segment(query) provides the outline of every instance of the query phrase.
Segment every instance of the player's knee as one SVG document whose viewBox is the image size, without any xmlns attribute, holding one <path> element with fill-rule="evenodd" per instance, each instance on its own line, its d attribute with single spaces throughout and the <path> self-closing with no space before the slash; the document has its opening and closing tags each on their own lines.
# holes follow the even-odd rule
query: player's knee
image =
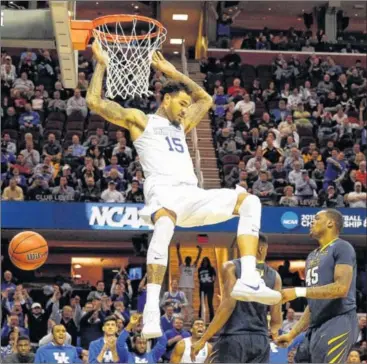
<svg viewBox="0 0 367 364">
<path fill-rule="evenodd" d="M 243 201 L 240 207 L 238 212 L 240 217 L 239 221 L 238 230 L 238 236 L 243 235 L 249 235 L 258 237 L 260 229 L 261 221 L 261 204 L 260 200 L 257 196 L 253 195 L 248 195 Z"/>
<path fill-rule="evenodd" d="M 163 217 L 167 217 L 170 218 L 174 225 L 176 224 L 176 214 L 172 211 L 165 208 L 161 208 L 161 209 L 154 213 L 153 217 L 152 218 L 153 223 L 156 224 L 159 219 Z"/>
<path fill-rule="evenodd" d="M 170 217 L 166 216 L 160 216 L 155 222 L 154 231 L 153 236 L 150 242 L 147 257 L 147 264 L 155 264 L 167 266 L 168 256 L 168 247 L 172 238 L 174 233 L 174 229 L 175 225 Z"/>
</svg>

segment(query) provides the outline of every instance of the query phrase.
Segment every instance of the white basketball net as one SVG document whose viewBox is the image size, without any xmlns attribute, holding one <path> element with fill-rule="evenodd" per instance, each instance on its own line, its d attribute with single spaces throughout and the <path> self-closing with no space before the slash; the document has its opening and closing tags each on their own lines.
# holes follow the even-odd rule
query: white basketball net
<svg viewBox="0 0 367 364">
<path fill-rule="evenodd" d="M 137 40 L 130 38 L 142 35 L 137 33 L 136 26 L 139 20 L 136 18 L 131 18 L 132 28 L 128 30 L 129 35 L 123 28 L 127 24 L 124 22 L 117 22 L 108 26 L 105 24 L 97 27 L 93 32 L 94 37 L 99 43 L 103 51 L 107 53 L 109 60 L 107 70 L 106 89 L 107 87 L 106 97 L 113 98 L 120 96 L 124 99 L 131 97 L 146 95 L 150 95 L 149 84 L 150 68 L 154 52 L 159 48 L 166 38 L 166 28 L 160 29 L 152 22 L 147 22 L 149 29 L 142 39 Z M 158 32 L 156 37 L 151 37 L 152 32 Z"/>
</svg>

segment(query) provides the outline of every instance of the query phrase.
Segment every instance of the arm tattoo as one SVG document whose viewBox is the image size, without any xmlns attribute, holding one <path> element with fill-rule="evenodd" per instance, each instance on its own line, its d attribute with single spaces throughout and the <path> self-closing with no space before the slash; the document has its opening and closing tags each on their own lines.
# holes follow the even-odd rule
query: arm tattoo
<svg viewBox="0 0 367 364">
<path fill-rule="evenodd" d="M 147 267 L 147 283 L 150 283 L 162 285 L 163 281 L 166 271 L 166 266 L 155 264 L 148 264 Z"/>
<path fill-rule="evenodd" d="M 312 299 L 332 299 L 345 297 L 348 293 L 351 283 L 353 276 L 353 267 L 349 265 L 345 264 L 339 264 L 335 266 L 334 278 L 334 282 L 330 284 L 322 286 L 315 287 L 311 287 L 307 288 L 307 292 L 306 297 Z"/>
</svg>

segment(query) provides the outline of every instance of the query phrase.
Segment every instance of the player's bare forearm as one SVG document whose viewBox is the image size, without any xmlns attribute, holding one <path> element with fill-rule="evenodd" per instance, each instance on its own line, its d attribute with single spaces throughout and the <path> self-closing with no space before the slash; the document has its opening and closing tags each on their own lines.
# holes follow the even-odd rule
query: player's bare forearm
<svg viewBox="0 0 367 364">
<path fill-rule="evenodd" d="M 322 286 L 312 287 L 307 288 L 306 294 L 306 298 L 315 299 L 329 299 L 342 298 L 347 296 L 353 277 L 353 267 L 349 265 L 345 264 L 338 264 L 335 266 L 334 277 L 334 282 L 330 284 Z"/>
<path fill-rule="evenodd" d="M 307 306 L 303 314 L 289 333 L 293 338 L 294 338 L 307 329 L 309 325 L 310 321 L 310 313 L 309 306 Z"/>
<path fill-rule="evenodd" d="M 280 303 L 276 305 L 270 306 L 270 314 L 271 318 L 270 323 L 271 334 L 275 336 L 277 335 L 282 326 L 282 304 L 280 301 Z M 281 292 L 282 288 L 282 282 L 280 277 L 278 273 L 277 272 L 274 288 L 274 290 Z"/>
<path fill-rule="evenodd" d="M 224 264 L 223 273 L 224 282 L 223 286 L 224 290 L 222 300 L 216 312 L 214 317 L 206 331 L 203 336 L 200 340 L 206 342 L 210 340 L 221 329 L 231 316 L 236 305 L 237 301 L 230 296 L 230 294 L 234 286 L 236 281 L 235 268 L 234 264 L 228 262 Z"/>
<path fill-rule="evenodd" d="M 185 75 L 180 72 L 176 70 L 176 71 L 172 73 L 171 78 L 179 82 L 183 83 L 190 89 L 192 98 L 194 102 L 189 108 L 186 114 L 184 123 L 185 127 L 185 132 L 187 133 L 198 125 L 211 108 L 213 104 L 213 101 L 210 95 L 201 87 L 194 81 Z"/>
<path fill-rule="evenodd" d="M 143 126 L 144 124 L 145 115 L 140 110 L 134 109 L 126 109 L 117 103 L 110 100 L 104 99 L 101 98 L 103 78 L 107 67 L 103 64 L 97 63 L 92 79 L 88 88 L 86 99 L 87 105 L 92 111 L 101 116 L 108 121 L 112 123 L 120 126 L 128 130 L 133 122 L 137 125 Z"/>
</svg>

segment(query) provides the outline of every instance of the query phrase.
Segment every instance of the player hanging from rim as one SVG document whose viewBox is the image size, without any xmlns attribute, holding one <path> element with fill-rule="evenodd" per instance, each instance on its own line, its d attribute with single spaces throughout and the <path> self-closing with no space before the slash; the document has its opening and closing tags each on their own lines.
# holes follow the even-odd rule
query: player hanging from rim
<svg viewBox="0 0 367 364">
<path fill-rule="evenodd" d="M 251 302 L 238 302 L 231 297 L 231 292 L 236 282 L 237 278 L 242 276 L 240 258 L 224 263 L 223 268 L 223 294 L 221 302 L 212 321 L 201 339 L 192 344 L 191 357 L 195 357 L 205 345 L 216 333 L 220 333 L 218 341 L 215 343 L 210 361 L 212 363 L 269 363 L 270 347 L 267 318 L 268 306 L 259 303 Z M 282 285 L 281 279 L 278 273 L 264 262 L 266 258 L 268 247 L 267 237 L 260 233 L 257 257 L 257 267 L 267 286 L 280 292 Z M 282 318 L 281 303 L 270 307 L 270 331 L 273 339 L 277 338 L 279 329 L 281 328 Z"/>
<path fill-rule="evenodd" d="M 304 343 L 298 348 L 295 358 L 295 362 L 319 363 L 345 363 L 349 352 L 352 346 L 356 341 L 358 336 L 358 323 L 356 309 L 356 256 L 355 251 L 351 244 L 339 237 L 343 227 L 343 216 L 339 211 L 332 209 L 326 209 L 317 213 L 310 229 L 310 236 L 318 241 L 319 247 L 309 254 L 306 261 L 306 287 L 299 287 L 282 290 L 283 303 L 294 300 L 298 297 L 307 297 L 308 305 L 303 315 L 289 333 L 279 337 L 277 341 L 279 346 L 287 347 L 297 335 L 308 328 Z"/>
<path fill-rule="evenodd" d="M 202 337 L 205 330 L 205 322 L 201 319 L 195 319 L 192 324 L 191 331 L 190 329 L 192 335 L 179 341 L 175 346 L 170 359 L 170 363 L 204 363 L 209 356 L 211 355 L 212 351 L 212 345 L 206 342 L 203 348 L 196 354 L 195 358 L 191 358 L 191 349 L 194 344 Z"/>
<path fill-rule="evenodd" d="M 231 295 L 238 300 L 254 301 L 270 304 L 277 304 L 281 299 L 280 293 L 269 289 L 264 283 L 256 269 L 256 256 L 261 217 L 261 204 L 259 198 L 248 193 L 243 189 L 222 189 L 204 190 L 197 187 L 198 182 L 184 135 L 196 127 L 212 106 L 212 99 L 205 91 L 189 78 L 181 73 L 158 52 L 154 53 L 152 59 L 152 66 L 174 81 L 166 84 L 162 90 L 162 102 L 155 115 L 146 115 L 138 109 L 125 109 L 115 102 L 101 98 L 103 78 L 108 64 L 108 58 L 95 41 L 92 48 L 97 64 L 87 94 L 87 103 L 90 109 L 110 122 L 129 130 L 131 137 L 140 159 L 146 179 L 144 184 L 145 206 L 140 212 L 140 216 L 148 222 L 154 224 L 154 231 L 147 254 L 147 300 L 143 316 L 143 333 L 147 339 L 162 336 L 160 325 L 159 296 L 168 261 L 168 247 L 174 232 L 175 225 L 186 227 L 214 224 L 228 220 L 234 216 L 239 216 L 237 239 L 241 257 L 242 274 L 237 281 Z"/>
</svg>

